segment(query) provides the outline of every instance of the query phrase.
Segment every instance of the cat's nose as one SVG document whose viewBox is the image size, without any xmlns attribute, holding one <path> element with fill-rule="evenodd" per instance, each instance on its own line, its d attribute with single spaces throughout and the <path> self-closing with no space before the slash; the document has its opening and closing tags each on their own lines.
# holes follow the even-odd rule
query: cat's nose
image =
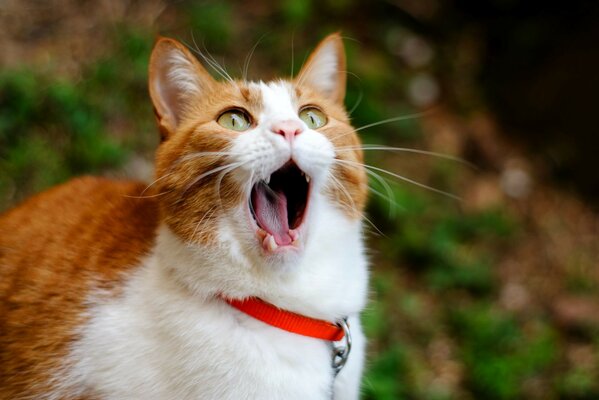
<svg viewBox="0 0 599 400">
<path fill-rule="evenodd" d="M 294 137 L 298 135 L 303 132 L 303 128 L 302 124 L 298 121 L 292 120 L 285 120 L 283 121 L 279 121 L 275 123 L 271 126 L 271 130 L 273 133 L 282 135 L 287 141 L 291 143 L 293 141 Z"/>
</svg>

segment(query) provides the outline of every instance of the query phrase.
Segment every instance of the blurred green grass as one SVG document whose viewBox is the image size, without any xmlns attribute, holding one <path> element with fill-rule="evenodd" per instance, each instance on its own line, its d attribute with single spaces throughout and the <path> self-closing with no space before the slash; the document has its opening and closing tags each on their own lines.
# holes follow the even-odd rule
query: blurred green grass
<svg viewBox="0 0 599 400">
<path fill-rule="evenodd" d="M 504 253 L 526 236 L 522 221 L 501 206 L 465 211 L 456 201 L 399 181 L 391 186 L 391 194 L 398 205 L 390 214 L 390 201 L 372 195 L 368 213 L 374 227 L 367 226 L 373 262 L 372 300 L 364 316 L 364 325 L 371 344 L 363 386 L 365 399 L 476 399 L 561 398 L 584 399 L 599 398 L 597 371 L 587 366 L 569 367 L 564 360 L 565 345 L 559 328 L 544 311 L 525 316 L 498 305 L 502 286 L 495 266 Z M 0 208 L 6 208 L 29 195 L 80 174 L 118 171 L 136 154 L 149 159 L 158 139 L 146 86 L 147 61 L 156 33 L 153 29 L 124 21 L 110 27 L 106 54 L 86 61 L 79 77 L 60 77 L 25 66 L 0 71 Z M 295 42 L 294 70 L 297 71 L 309 47 L 326 34 L 344 27 L 348 36 L 367 28 L 371 31 L 369 43 L 346 40 L 350 71 L 346 101 L 355 127 L 392 117 L 412 114 L 419 110 L 405 99 L 409 83 L 422 68 L 409 69 L 379 49 L 388 49 L 389 36 L 383 32 L 407 32 L 374 3 L 360 23 L 348 22 L 348 12 L 364 11 L 357 1 L 348 0 L 309 1 L 285 0 L 262 24 L 269 27 L 267 34 L 241 17 L 244 6 L 237 3 L 206 2 L 178 4 L 173 12 L 183 29 L 168 32 L 203 50 L 206 45 L 215 55 L 226 54 L 230 71 L 241 71 L 244 59 L 254 43 L 260 42 L 249 76 L 286 74 Z M 368 163 L 400 172 L 400 167 L 426 171 L 424 184 L 455 193 L 464 177 L 464 169 L 444 160 L 419 161 L 406 155 L 367 154 Z M 364 142 L 425 149 L 425 139 L 419 117 L 360 131 Z M 599 352 L 599 334 L 590 331 L 593 351 Z M 373 189 L 386 192 L 374 179 Z M 305 26 L 318 27 L 306 32 Z M 577 285 L 586 287 L 582 278 Z"/>
<path fill-rule="evenodd" d="M 135 148 L 143 148 L 148 141 L 144 136 L 153 131 L 153 121 L 150 107 L 147 103 L 146 86 L 147 61 L 152 44 L 152 36 L 138 34 L 124 28 L 115 34 L 115 49 L 111 56 L 87 65 L 80 80 L 73 81 L 66 78 L 51 77 L 27 68 L 0 71 L 0 206 L 6 207 L 28 195 L 64 181 L 73 176 L 88 173 L 95 173 L 122 166 L 131 150 Z M 131 129 L 127 136 L 117 137 L 111 128 L 120 124 Z"/>
</svg>

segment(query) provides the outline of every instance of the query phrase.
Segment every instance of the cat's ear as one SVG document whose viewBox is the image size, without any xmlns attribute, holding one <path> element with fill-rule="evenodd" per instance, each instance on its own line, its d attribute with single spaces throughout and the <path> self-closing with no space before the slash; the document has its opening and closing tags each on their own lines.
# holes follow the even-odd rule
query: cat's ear
<svg viewBox="0 0 599 400">
<path fill-rule="evenodd" d="M 328 98 L 340 104 L 343 104 L 346 87 L 346 68 L 345 53 L 340 33 L 334 33 L 324 38 L 310 56 L 295 79 L 295 83 L 309 85 L 320 92 Z"/>
<path fill-rule="evenodd" d="M 160 37 L 155 44 L 150 58 L 149 71 L 149 89 L 161 135 L 164 141 L 175 132 L 189 104 L 211 88 L 215 81 L 199 62 L 185 46 L 173 39 Z"/>
</svg>

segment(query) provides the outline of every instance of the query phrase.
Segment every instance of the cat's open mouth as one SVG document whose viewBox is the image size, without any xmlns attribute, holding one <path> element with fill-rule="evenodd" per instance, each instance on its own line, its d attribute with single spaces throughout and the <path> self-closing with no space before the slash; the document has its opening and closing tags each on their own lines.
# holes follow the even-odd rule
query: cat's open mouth
<svg viewBox="0 0 599 400">
<path fill-rule="evenodd" d="M 298 235 L 298 230 L 304 219 L 309 201 L 310 185 L 310 179 L 294 162 L 290 161 L 271 175 L 268 183 L 263 180 L 256 183 L 252 189 L 249 206 L 252 215 L 259 228 L 259 237 L 265 250 L 274 251 L 280 246 L 295 245 Z"/>
</svg>

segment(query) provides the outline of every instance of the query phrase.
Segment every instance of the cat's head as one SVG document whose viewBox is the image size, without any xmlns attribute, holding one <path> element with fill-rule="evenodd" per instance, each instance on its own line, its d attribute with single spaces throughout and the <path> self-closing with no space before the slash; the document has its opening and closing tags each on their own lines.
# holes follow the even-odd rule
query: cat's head
<svg viewBox="0 0 599 400">
<path fill-rule="evenodd" d="M 163 222 L 188 245 L 229 249 L 250 262 L 278 267 L 295 263 L 314 242 L 313 233 L 343 228 L 323 210 L 333 210 L 350 225 L 360 220 L 366 198 L 367 186 L 359 140 L 350 123 L 343 103 L 346 83 L 345 57 L 340 34 L 333 34 L 324 39 L 311 55 L 296 78 L 254 82 L 229 79 L 215 80 L 187 49 L 175 40 L 161 37 L 155 45 L 150 62 L 149 88 L 162 138 L 157 154 L 155 192 L 160 202 Z"/>
</svg>

